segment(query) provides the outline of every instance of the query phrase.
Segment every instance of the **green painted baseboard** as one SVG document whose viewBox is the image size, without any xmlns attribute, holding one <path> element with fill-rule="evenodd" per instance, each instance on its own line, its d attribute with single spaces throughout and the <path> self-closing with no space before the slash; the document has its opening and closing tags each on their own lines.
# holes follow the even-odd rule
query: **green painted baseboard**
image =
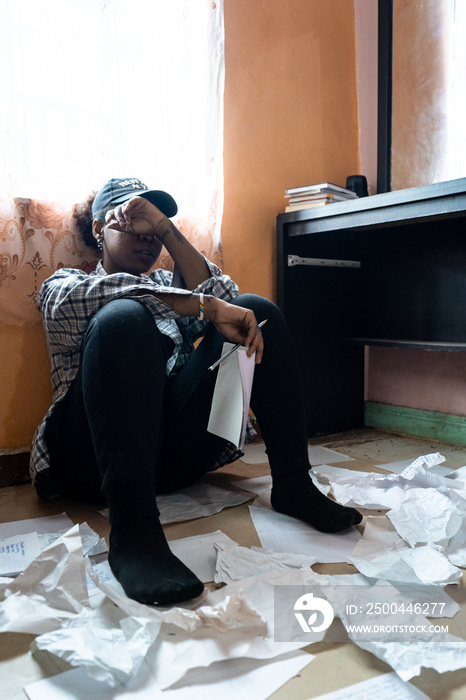
<svg viewBox="0 0 466 700">
<path fill-rule="evenodd" d="M 371 427 L 437 440 L 444 442 L 462 445 L 466 445 L 466 416 L 461 416 L 372 402 L 365 402 L 365 425 Z"/>
</svg>

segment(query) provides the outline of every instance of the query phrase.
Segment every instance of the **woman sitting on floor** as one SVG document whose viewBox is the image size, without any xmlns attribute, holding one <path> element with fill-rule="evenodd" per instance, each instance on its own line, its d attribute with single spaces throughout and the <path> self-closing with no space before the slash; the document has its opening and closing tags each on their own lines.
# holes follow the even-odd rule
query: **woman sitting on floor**
<svg viewBox="0 0 466 700">
<path fill-rule="evenodd" d="M 309 477 L 306 427 L 297 362 L 289 330 L 279 309 L 271 302 L 255 295 L 239 295 L 236 284 L 194 248 L 169 219 L 177 213 L 177 204 L 168 193 L 149 189 L 136 178 L 110 180 L 81 210 L 76 218 L 86 244 L 102 250 L 102 260 L 90 275 L 78 269 L 60 269 L 44 282 L 36 301 L 42 314 L 52 364 L 53 404 L 35 434 L 30 471 L 38 494 L 45 499 L 58 495 L 86 501 L 106 499 L 110 513 L 109 565 L 129 597 L 148 604 L 168 604 L 201 595 L 203 584 L 169 549 L 159 518 L 156 495 L 188 486 L 214 468 L 235 460 L 240 454 L 228 441 L 206 431 L 217 372 L 207 370 L 220 356 L 224 340 L 244 344 L 250 357 L 254 352 L 256 365 L 250 404 L 260 426 L 273 476 L 272 505 L 275 510 L 301 519 L 320 530 L 333 533 L 361 522 L 361 515 L 328 499 L 317 490 Z M 163 244 L 175 262 L 175 273 L 159 269 L 148 272 L 157 261 Z M 202 341 L 195 350 L 193 342 L 202 337 Z M 257 324 L 268 319 L 262 331 Z"/>
</svg>

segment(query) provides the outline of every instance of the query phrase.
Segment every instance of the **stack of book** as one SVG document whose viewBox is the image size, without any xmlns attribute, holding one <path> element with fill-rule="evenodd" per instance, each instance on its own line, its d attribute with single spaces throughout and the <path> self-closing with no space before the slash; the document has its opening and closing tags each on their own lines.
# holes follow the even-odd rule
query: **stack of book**
<svg viewBox="0 0 466 700">
<path fill-rule="evenodd" d="M 358 198 L 355 192 L 331 183 L 326 182 L 307 186 L 285 189 L 285 196 L 287 200 L 286 212 L 294 211 L 311 207 L 322 206 L 328 204 Z"/>
</svg>

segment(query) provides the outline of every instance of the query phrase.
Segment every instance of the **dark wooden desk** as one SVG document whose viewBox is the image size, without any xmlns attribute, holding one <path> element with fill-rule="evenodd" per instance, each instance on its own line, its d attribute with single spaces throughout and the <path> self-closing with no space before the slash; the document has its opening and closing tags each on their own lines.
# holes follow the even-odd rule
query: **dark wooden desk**
<svg viewBox="0 0 466 700">
<path fill-rule="evenodd" d="M 302 371 L 309 435 L 342 431 L 364 424 L 364 345 L 373 345 L 455 351 L 466 351 L 466 178 L 278 215 L 277 220 L 277 300 L 289 323 L 296 342 Z"/>
</svg>

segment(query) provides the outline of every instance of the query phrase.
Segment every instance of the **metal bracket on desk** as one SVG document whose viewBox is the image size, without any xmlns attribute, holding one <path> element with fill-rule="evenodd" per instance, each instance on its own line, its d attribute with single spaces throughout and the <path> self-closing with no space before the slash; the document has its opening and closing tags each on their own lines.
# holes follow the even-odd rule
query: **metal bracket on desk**
<svg viewBox="0 0 466 700">
<path fill-rule="evenodd" d="M 288 266 L 304 265 L 305 266 L 319 266 L 336 267 L 357 268 L 361 268 L 361 262 L 359 261 L 312 258 L 301 257 L 296 255 L 288 255 Z"/>
</svg>

